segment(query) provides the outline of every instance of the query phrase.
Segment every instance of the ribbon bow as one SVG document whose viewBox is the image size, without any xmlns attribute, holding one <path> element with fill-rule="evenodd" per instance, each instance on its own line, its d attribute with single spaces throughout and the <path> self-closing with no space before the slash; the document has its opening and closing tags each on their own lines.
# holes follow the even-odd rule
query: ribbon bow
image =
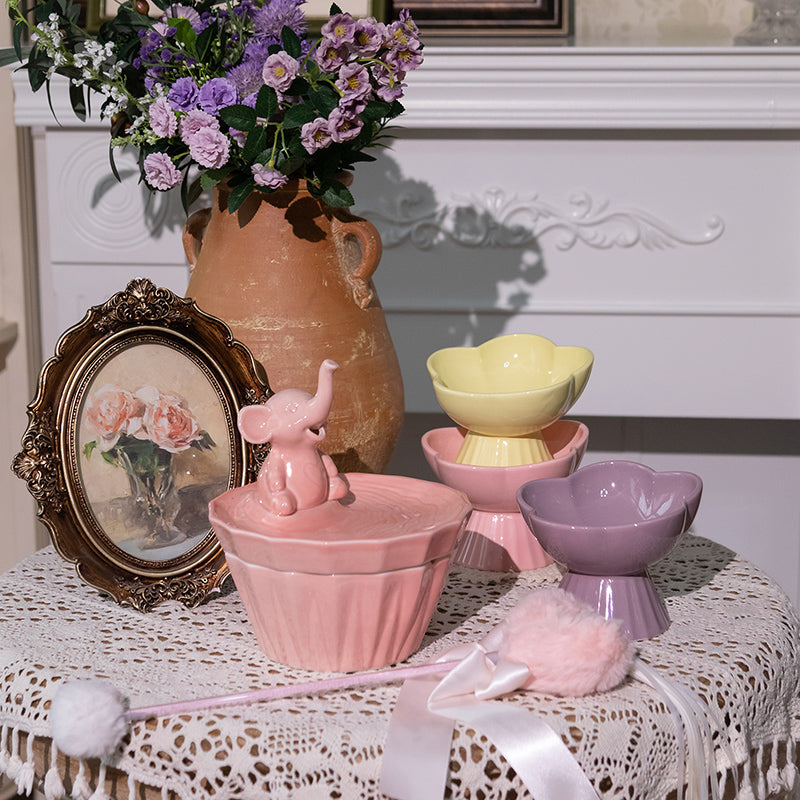
<svg viewBox="0 0 800 800">
<path fill-rule="evenodd" d="M 530 669 L 520 662 L 501 658 L 479 643 L 450 650 L 440 661 L 458 659 L 458 663 L 437 683 L 429 678 L 414 678 L 404 682 L 393 714 L 384 751 L 380 792 L 398 800 L 442 800 L 449 766 L 452 735 L 456 721 L 474 727 L 491 740 L 537 800 L 597 800 L 597 795 L 588 779 L 558 735 L 532 711 L 515 706 L 490 701 L 524 687 L 531 677 Z"/>
</svg>

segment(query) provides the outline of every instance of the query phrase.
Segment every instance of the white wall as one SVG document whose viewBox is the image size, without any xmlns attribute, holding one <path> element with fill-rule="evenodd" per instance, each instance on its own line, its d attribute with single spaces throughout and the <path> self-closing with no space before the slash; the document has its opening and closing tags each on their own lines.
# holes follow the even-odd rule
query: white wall
<svg viewBox="0 0 800 800">
<path fill-rule="evenodd" d="M 0 173 L 3 177 L 3 190 L 0 194 L 0 405 L 4 421 L 0 428 L 0 503 L 3 509 L 3 523 L 0 527 L 0 571 L 5 570 L 30 553 L 43 541 L 43 532 L 35 521 L 34 504 L 23 482 L 14 476 L 10 469 L 11 461 L 20 448 L 20 441 L 27 424 L 25 409 L 33 397 L 31 361 L 37 360 L 38 320 L 35 311 L 36 266 L 26 245 L 32 243 L 29 224 L 27 241 L 25 221 L 32 219 L 28 196 L 21 188 L 32 166 L 24 151 L 26 135 L 14 126 L 12 85 L 9 70 L 0 70 Z M 0 46 L 8 46 L 11 42 L 8 26 L 3 23 L 0 27 Z"/>
</svg>

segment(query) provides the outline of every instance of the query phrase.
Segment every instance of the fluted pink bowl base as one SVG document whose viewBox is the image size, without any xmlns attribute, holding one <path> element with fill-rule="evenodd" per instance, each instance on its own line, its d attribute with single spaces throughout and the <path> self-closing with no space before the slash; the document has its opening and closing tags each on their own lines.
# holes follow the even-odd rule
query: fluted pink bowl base
<svg viewBox="0 0 800 800">
<path fill-rule="evenodd" d="M 454 559 L 455 563 L 475 569 L 503 572 L 514 572 L 541 568 L 552 564 L 553 560 L 542 548 L 529 529 L 520 513 L 506 513 L 490 512 L 474 509 L 468 518 L 465 530 L 456 548 Z"/>
<path fill-rule="evenodd" d="M 520 486 L 532 480 L 567 476 L 579 467 L 587 446 L 589 430 L 585 424 L 570 420 L 560 420 L 541 431 L 553 457 L 550 461 L 505 467 L 459 464 L 455 460 L 466 435 L 464 428 L 447 427 L 430 430 L 423 435 L 421 442 L 426 459 L 437 477 L 445 484 L 466 494 L 473 506 L 465 531 L 456 549 L 455 563 L 475 569 L 510 572 L 536 569 L 552 564 L 553 560 L 534 537 L 519 511 L 516 494 Z"/>
<path fill-rule="evenodd" d="M 320 671 L 357 671 L 381 668 L 405 659 L 418 649 L 434 611 L 450 568 L 451 558 L 447 556 L 419 566 L 371 574 L 322 574 L 285 572 L 243 562 L 235 556 L 227 555 L 227 561 L 260 647 L 270 659 L 292 667 Z"/>
<path fill-rule="evenodd" d="M 670 620 L 664 603 L 648 575 L 604 577 L 567 572 L 559 586 L 594 609 L 606 619 L 615 619 L 620 621 L 631 639 L 638 640 L 651 638 L 664 632 L 670 626 Z"/>
</svg>

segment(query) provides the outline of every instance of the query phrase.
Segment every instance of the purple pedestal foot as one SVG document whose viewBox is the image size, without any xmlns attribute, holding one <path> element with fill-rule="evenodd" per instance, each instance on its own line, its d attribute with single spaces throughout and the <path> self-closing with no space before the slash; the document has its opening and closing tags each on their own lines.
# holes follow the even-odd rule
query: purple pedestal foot
<svg viewBox="0 0 800 800">
<path fill-rule="evenodd" d="M 670 626 L 670 620 L 663 602 L 648 575 L 604 577 L 568 572 L 564 575 L 560 586 L 594 609 L 606 619 L 616 619 L 622 622 L 628 634 L 635 640 L 651 638 L 664 632 Z"/>
</svg>

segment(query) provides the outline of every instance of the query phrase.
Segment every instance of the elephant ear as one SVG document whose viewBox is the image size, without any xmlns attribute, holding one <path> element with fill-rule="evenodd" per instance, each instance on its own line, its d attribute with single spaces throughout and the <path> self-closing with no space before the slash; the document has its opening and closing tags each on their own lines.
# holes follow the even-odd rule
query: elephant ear
<svg viewBox="0 0 800 800">
<path fill-rule="evenodd" d="M 271 440 L 273 433 L 271 425 L 271 411 L 264 405 L 244 406 L 238 413 L 238 428 L 245 440 L 254 444 L 262 444 Z"/>
</svg>

